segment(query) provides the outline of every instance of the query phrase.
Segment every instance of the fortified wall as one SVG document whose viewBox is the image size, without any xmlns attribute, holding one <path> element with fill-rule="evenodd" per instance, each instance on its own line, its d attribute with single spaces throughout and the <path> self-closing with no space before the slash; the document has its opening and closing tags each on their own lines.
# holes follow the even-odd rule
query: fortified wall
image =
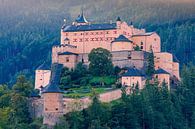
<svg viewBox="0 0 195 129">
<path fill-rule="evenodd" d="M 44 112 L 44 107 L 51 107 L 51 105 L 44 105 L 44 98 L 42 95 L 39 99 L 39 97 L 34 97 L 30 98 L 29 102 L 30 106 L 29 105 L 30 109 L 31 117 L 34 118 L 42 117 L 46 119 L 49 119 L 49 121 L 54 121 L 56 122 L 57 117 L 53 117 L 57 115 L 51 112 L 55 112 L 54 111 L 50 111 L 49 114 Z M 71 98 L 67 98 L 63 97 L 61 103 L 62 101 L 62 112 L 57 112 L 60 113 L 56 116 L 60 116 L 68 113 L 74 111 L 79 111 L 83 109 L 85 109 L 89 107 L 91 103 L 92 102 L 90 97 L 86 97 L 75 99 Z M 116 89 L 116 90 L 109 91 L 101 94 L 99 94 L 99 99 L 102 103 L 103 102 L 107 103 L 118 99 L 121 98 L 121 93 L 122 93 L 120 89 Z M 55 107 L 52 103 L 52 102 L 48 104 L 52 104 L 54 108 Z M 48 121 L 45 121 L 45 123 L 48 123 Z M 49 96 L 47 97 L 51 97 L 53 96 Z M 51 109 L 46 109 L 49 110 Z M 55 98 L 54 96 L 53 98 Z"/>
</svg>

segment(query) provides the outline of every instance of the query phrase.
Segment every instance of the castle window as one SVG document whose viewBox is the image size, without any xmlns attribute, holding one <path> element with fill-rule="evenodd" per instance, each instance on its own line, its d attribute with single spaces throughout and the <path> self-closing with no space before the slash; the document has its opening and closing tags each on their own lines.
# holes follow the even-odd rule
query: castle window
<svg viewBox="0 0 195 129">
<path fill-rule="evenodd" d="M 154 38 L 154 42 L 155 41 L 158 39 Z"/>
<path fill-rule="evenodd" d="M 69 62 L 69 57 L 66 57 L 66 62 Z"/>
<path fill-rule="evenodd" d="M 41 78 L 40 80 L 42 80 Z"/>
<path fill-rule="evenodd" d="M 106 34 L 109 34 L 109 31 L 107 31 Z"/>
<path fill-rule="evenodd" d="M 91 41 L 94 41 L 94 38 L 91 38 Z"/>
<path fill-rule="evenodd" d="M 77 42 L 77 39 L 74 39 L 73 42 Z"/>
<path fill-rule="evenodd" d="M 80 34 L 83 35 L 83 33 Z"/>
<path fill-rule="evenodd" d="M 80 42 L 82 42 L 82 39 L 80 39 Z"/>
<path fill-rule="evenodd" d="M 100 32 L 100 34 L 103 34 L 103 32 Z"/>
<path fill-rule="evenodd" d="M 98 40 L 98 38 L 94 38 L 96 39 L 97 42 Z"/>
<path fill-rule="evenodd" d="M 100 41 L 103 41 L 103 38 L 100 38 Z"/>
<path fill-rule="evenodd" d="M 88 41 L 88 38 L 86 38 L 85 41 Z"/>
<path fill-rule="evenodd" d="M 58 108 L 56 108 L 56 111 L 58 111 Z"/>
<path fill-rule="evenodd" d="M 131 59 L 131 56 L 126 57 L 129 59 Z"/>
<path fill-rule="evenodd" d="M 64 34 L 67 36 L 68 36 L 68 33 Z"/>
<path fill-rule="evenodd" d="M 117 34 L 117 31 L 114 31 L 114 34 Z"/>
<path fill-rule="evenodd" d="M 91 32 L 91 36 L 92 35 L 95 33 Z"/>
<path fill-rule="evenodd" d="M 98 32 L 95 33 L 98 35 Z"/>
<path fill-rule="evenodd" d="M 143 49 L 143 46 L 141 46 L 140 49 Z"/>
<path fill-rule="evenodd" d="M 49 109 L 45 108 L 45 112 L 46 111 Z"/>
<path fill-rule="evenodd" d="M 88 35 L 88 32 L 86 32 L 85 35 Z"/>
<path fill-rule="evenodd" d="M 158 75 L 156 75 L 156 78 L 158 78 Z"/>
<path fill-rule="evenodd" d="M 141 42 L 141 45 L 143 45 L 143 42 Z"/>
</svg>

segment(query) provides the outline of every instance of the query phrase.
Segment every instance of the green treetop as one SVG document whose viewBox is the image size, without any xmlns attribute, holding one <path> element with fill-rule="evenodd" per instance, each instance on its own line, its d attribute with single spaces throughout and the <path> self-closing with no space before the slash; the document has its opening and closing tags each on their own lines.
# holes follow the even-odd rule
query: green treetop
<svg viewBox="0 0 195 129">
<path fill-rule="evenodd" d="M 96 48 L 98 49 L 93 49 L 89 55 L 89 57 L 88 55 L 90 63 L 89 66 L 89 71 L 94 75 L 98 76 L 107 75 L 111 75 L 113 71 L 113 67 L 112 60 L 111 61 L 112 56 L 110 52 L 108 50 L 101 48 Z"/>
</svg>

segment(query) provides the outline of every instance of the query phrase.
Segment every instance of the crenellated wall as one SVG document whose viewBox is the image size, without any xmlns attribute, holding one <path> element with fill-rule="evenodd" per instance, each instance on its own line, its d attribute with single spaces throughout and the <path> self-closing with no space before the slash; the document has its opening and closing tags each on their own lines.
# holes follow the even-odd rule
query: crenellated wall
<svg viewBox="0 0 195 129">
<path fill-rule="evenodd" d="M 52 48 L 52 65 L 54 63 L 58 63 L 58 54 L 61 53 L 69 51 L 68 52 L 78 53 L 77 48 L 77 46 L 73 46 L 68 44 L 64 45 L 60 45 L 54 46 Z"/>
</svg>

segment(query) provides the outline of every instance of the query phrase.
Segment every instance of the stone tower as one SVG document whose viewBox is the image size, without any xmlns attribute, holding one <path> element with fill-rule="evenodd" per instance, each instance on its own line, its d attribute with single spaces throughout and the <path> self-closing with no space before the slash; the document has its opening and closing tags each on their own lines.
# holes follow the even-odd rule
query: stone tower
<svg viewBox="0 0 195 129">
<path fill-rule="evenodd" d="M 37 89 L 41 90 L 41 88 L 47 86 L 48 85 L 50 80 L 51 72 L 50 68 L 48 67 L 47 66 L 44 62 L 43 64 L 42 64 L 36 69 L 35 74 L 35 89 Z"/>
<path fill-rule="evenodd" d="M 53 64 L 52 67 L 52 73 L 49 85 L 44 89 L 42 93 L 43 101 L 43 124 L 45 124 L 49 126 L 54 126 L 59 120 L 59 119 L 63 114 L 63 92 L 59 89 L 58 85 L 59 83 L 60 77 L 62 66 L 61 64 Z"/>
</svg>

